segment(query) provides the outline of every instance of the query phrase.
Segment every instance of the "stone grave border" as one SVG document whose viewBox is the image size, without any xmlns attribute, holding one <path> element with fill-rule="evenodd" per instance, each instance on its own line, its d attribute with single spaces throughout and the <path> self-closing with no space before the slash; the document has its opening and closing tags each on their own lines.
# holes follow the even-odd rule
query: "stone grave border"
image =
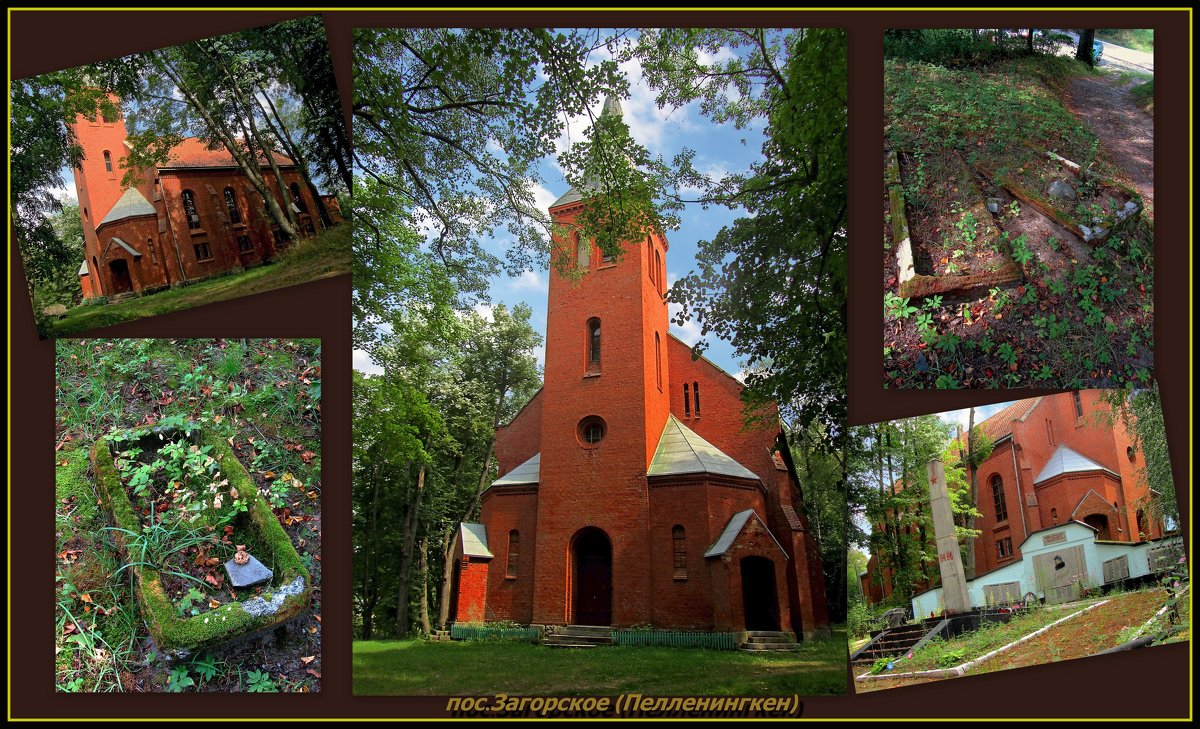
<svg viewBox="0 0 1200 729">
<path fill-rule="evenodd" d="M 1020 280 L 1022 273 L 1016 263 L 1005 253 L 1006 262 L 996 270 L 972 274 L 948 276 L 934 276 L 916 273 L 911 238 L 906 213 L 906 201 L 900 179 L 898 156 L 892 148 L 886 148 L 885 153 L 885 181 L 890 201 L 893 242 L 895 246 L 898 271 L 897 295 L 907 298 L 917 298 L 940 294 L 963 292 L 985 286 L 995 286 Z M 981 236 L 993 239 L 999 238 L 999 230 L 995 225 L 981 193 L 968 173 L 960 181 L 960 189 L 965 190 L 972 201 L 968 208 L 987 229 Z"/>
<path fill-rule="evenodd" d="M 1097 185 L 1117 190 L 1129 198 L 1124 207 L 1113 215 L 1088 221 L 1081 221 L 1071 213 L 1055 205 L 1046 195 L 1028 189 L 1006 174 L 997 174 L 995 170 L 979 162 L 975 162 L 976 169 L 982 174 L 995 180 L 1002 187 L 1016 198 L 1067 229 L 1089 244 L 1096 245 L 1113 232 L 1121 230 L 1139 218 L 1144 206 L 1141 196 L 1133 189 L 1110 178 L 1095 176 L 1089 170 L 1085 170 L 1077 163 L 1048 150 L 1038 148 L 1030 144 L 1025 144 L 1034 152 L 1058 163 L 1078 180 L 1093 176 Z"/>
<path fill-rule="evenodd" d="M 134 594 L 151 635 L 165 658 L 182 659 L 198 649 L 217 645 L 282 625 L 309 608 L 311 592 L 311 577 L 291 542 L 250 476 L 225 440 L 194 428 L 186 434 L 194 444 L 211 446 L 221 472 L 247 501 L 247 511 L 238 517 L 245 520 L 243 527 L 253 534 L 266 553 L 263 561 L 274 564 L 276 574 L 273 584 L 263 594 L 190 617 L 182 617 L 165 591 L 159 571 L 144 565 L 133 565 Z M 102 503 L 120 529 L 139 532 L 141 524 L 116 470 L 112 449 L 115 442 L 157 442 L 160 434 L 179 434 L 177 429 L 151 428 L 141 437 L 122 438 L 122 432 L 97 439 L 89 454 Z M 120 531 L 111 531 L 114 541 L 127 564 L 130 560 L 127 536 Z"/>
</svg>

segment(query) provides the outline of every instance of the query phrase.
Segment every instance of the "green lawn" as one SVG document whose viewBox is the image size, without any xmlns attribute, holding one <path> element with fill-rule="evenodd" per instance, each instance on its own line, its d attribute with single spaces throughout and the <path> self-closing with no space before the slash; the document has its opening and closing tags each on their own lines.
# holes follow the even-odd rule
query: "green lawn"
<svg viewBox="0 0 1200 729">
<path fill-rule="evenodd" d="M 302 240 L 280 255 L 274 263 L 253 268 L 241 273 L 205 280 L 198 283 L 106 305 L 82 305 L 73 308 L 62 318 L 38 322 L 44 336 L 61 337 L 88 330 L 115 325 L 131 320 L 168 313 L 206 304 L 349 273 L 351 257 L 350 246 L 351 226 L 344 224 L 323 232 L 313 238 Z"/>
<path fill-rule="evenodd" d="M 613 646 L 582 650 L 560 649 L 517 642 L 495 641 L 462 641 L 435 643 L 420 640 L 388 641 L 356 641 L 353 646 L 353 688 L 355 695 L 485 695 L 503 692 L 515 695 L 613 695 L 631 692 L 662 695 L 838 695 L 846 693 L 847 673 L 846 633 L 836 629 L 832 639 L 804 644 L 800 651 L 770 654 L 694 649 Z"/>
</svg>

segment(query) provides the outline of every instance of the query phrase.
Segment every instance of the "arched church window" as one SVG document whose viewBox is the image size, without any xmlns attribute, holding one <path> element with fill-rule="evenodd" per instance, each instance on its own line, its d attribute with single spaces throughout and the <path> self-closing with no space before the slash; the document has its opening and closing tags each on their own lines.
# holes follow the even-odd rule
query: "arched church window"
<svg viewBox="0 0 1200 729">
<path fill-rule="evenodd" d="M 693 412 L 696 417 L 700 417 L 700 405 L 699 384 L 697 380 L 696 382 L 693 382 L 693 395 L 694 403 Z"/>
<path fill-rule="evenodd" d="M 515 578 L 517 574 L 517 568 L 519 556 L 519 544 L 520 536 L 518 530 L 511 530 L 509 534 L 509 544 L 506 571 L 506 577 Z"/>
<path fill-rule="evenodd" d="M 990 481 L 991 488 L 993 495 L 994 506 L 997 522 L 1007 521 L 1007 510 L 1002 478 L 997 474 L 992 477 Z"/>
<path fill-rule="evenodd" d="M 242 222 L 242 220 L 237 203 L 235 192 L 231 186 L 224 189 L 224 197 L 228 212 L 230 222 L 237 224 Z"/>
<path fill-rule="evenodd" d="M 683 400 L 685 417 L 690 417 L 691 413 L 690 393 L 689 384 L 685 382 L 683 385 Z"/>
<path fill-rule="evenodd" d="M 673 577 L 677 580 L 687 580 L 686 542 L 685 531 L 683 525 L 676 525 L 672 530 L 673 562 Z"/>
<path fill-rule="evenodd" d="M 597 372 L 600 370 L 601 352 L 601 321 L 597 318 L 590 318 L 587 323 L 587 368 L 589 372 Z"/>
<path fill-rule="evenodd" d="M 293 200 L 293 202 L 301 213 L 307 213 L 307 207 L 301 194 L 300 189 L 297 183 L 291 183 L 290 190 Z"/>
<path fill-rule="evenodd" d="M 656 286 L 656 290 L 661 294 L 664 290 L 664 283 L 662 273 L 662 268 L 661 259 L 659 251 L 655 248 L 654 255 L 655 264 L 654 267 L 657 275 Z"/>
<path fill-rule="evenodd" d="M 201 228 L 201 223 L 196 206 L 194 193 L 190 190 L 182 190 L 181 197 L 189 229 L 197 229 Z"/>
<path fill-rule="evenodd" d="M 113 173 L 113 167 L 111 155 L 110 151 L 104 149 L 103 156 L 106 172 Z"/>
<path fill-rule="evenodd" d="M 655 352 L 656 382 L 660 392 L 662 389 L 662 378 L 661 355 L 661 348 L 659 335 L 656 331 L 655 336 Z"/>
<path fill-rule="evenodd" d="M 576 248 L 577 263 L 577 267 L 581 269 L 586 269 L 590 266 L 591 247 L 588 242 L 580 240 L 578 233 L 574 233 L 574 240 Z"/>
</svg>

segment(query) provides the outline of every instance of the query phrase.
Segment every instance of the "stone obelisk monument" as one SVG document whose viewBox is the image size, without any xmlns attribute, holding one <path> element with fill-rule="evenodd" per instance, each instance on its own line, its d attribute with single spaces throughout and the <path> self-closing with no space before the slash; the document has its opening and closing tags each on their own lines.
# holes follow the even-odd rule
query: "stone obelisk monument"
<svg viewBox="0 0 1200 729">
<path fill-rule="evenodd" d="M 963 613 L 971 608 L 948 491 L 943 465 L 938 458 L 928 462 L 928 474 L 930 490 L 930 501 L 941 579 L 943 604 L 947 614 Z"/>
</svg>

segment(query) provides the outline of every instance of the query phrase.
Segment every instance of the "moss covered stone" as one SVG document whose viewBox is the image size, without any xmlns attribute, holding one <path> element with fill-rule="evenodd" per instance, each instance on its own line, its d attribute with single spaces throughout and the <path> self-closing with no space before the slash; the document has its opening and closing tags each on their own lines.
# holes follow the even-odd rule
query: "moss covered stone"
<svg viewBox="0 0 1200 729">
<path fill-rule="evenodd" d="M 310 602 L 311 578 L 299 555 L 252 480 L 227 443 L 216 436 L 192 431 L 192 441 L 212 447 L 223 474 L 247 502 L 247 512 L 239 516 L 239 527 L 246 535 L 260 559 L 274 568 L 276 577 L 273 590 L 283 599 L 251 598 L 194 616 L 182 617 L 165 590 L 158 571 L 146 565 L 133 565 L 136 598 L 151 634 L 166 655 L 187 653 L 281 624 L 305 610 Z M 98 439 L 91 450 L 90 458 L 102 501 L 119 529 L 140 533 L 141 523 L 116 470 L 110 444 L 112 440 L 129 440 L 120 434 Z M 115 540 L 125 559 L 129 561 L 128 536 L 116 530 Z"/>
</svg>

